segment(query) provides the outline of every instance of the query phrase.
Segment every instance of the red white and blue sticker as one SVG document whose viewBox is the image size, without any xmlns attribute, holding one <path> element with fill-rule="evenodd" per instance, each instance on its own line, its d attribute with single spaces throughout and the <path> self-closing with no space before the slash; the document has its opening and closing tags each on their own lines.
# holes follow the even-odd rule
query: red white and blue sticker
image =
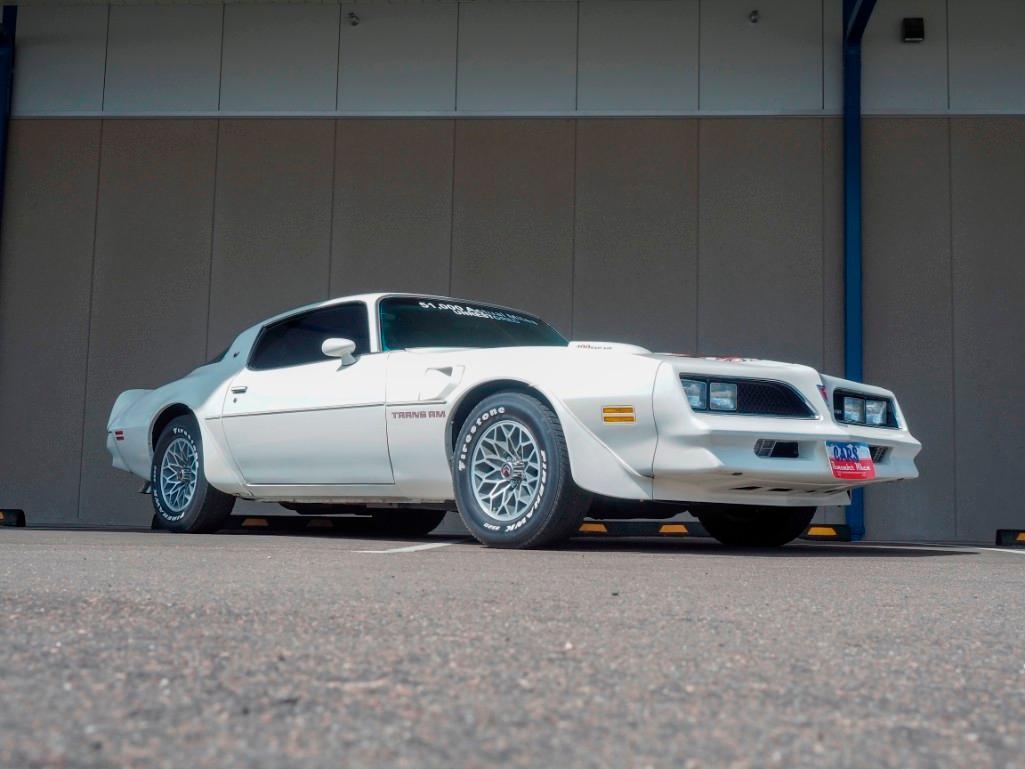
<svg viewBox="0 0 1025 769">
<path fill-rule="evenodd" d="M 875 468 L 869 446 L 863 443 L 826 442 L 826 448 L 833 476 L 838 479 L 851 480 L 871 480 L 875 478 Z"/>
</svg>

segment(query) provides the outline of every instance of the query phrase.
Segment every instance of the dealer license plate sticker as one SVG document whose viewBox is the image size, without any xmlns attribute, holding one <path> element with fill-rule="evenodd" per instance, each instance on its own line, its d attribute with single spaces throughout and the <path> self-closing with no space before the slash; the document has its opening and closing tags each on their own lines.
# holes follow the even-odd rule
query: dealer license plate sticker
<svg viewBox="0 0 1025 769">
<path fill-rule="evenodd" d="M 826 442 L 826 447 L 833 476 L 838 479 L 851 480 L 870 480 L 875 478 L 875 468 L 869 446 L 863 443 Z"/>
</svg>

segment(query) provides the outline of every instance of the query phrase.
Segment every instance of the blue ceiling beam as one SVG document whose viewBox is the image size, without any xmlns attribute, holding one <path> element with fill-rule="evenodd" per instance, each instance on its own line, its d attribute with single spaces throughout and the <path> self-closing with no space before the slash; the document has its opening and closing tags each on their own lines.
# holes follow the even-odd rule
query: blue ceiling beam
<svg viewBox="0 0 1025 769">
<path fill-rule="evenodd" d="M 844 251 L 844 363 L 845 377 L 857 381 L 863 381 L 863 279 L 862 256 L 862 165 L 861 88 L 862 38 L 877 0 L 843 0 L 843 95 Z M 861 540 L 865 533 L 863 492 L 859 489 L 852 492 L 852 502 L 847 511 L 846 517 L 853 539 Z"/>
</svg>

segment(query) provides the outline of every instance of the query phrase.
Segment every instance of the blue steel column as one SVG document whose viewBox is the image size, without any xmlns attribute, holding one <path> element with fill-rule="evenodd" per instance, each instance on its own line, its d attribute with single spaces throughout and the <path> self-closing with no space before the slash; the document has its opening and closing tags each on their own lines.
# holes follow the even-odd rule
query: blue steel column
<svg viewBox="0 0 1025 769">
<path fill-rule="evenodd" d="M 857 381 L 863 380 L 862 244 L 861 69 L 861 45 L 863 34 L 875 4 L 875 0 L 843 0 L 843 86 L 844 102 L 843 125 L 844 195 L 844 351 L 845 377 Z M 863 493 L 860 489 L 853 492 L 851 505 L 847 509 L 847 520 L 853 539 L 860 540 L 865 534 Z"/>
<path fill-rule="evenodd" d="M 0 25 L 0 223 L 2 223 L 2 218 L 6 177 L 7 148 L 13 86 L 14 52 L 17 17 L 17 6 L 3 6 L 2 15 L 2 25 Z"/>
</svg>

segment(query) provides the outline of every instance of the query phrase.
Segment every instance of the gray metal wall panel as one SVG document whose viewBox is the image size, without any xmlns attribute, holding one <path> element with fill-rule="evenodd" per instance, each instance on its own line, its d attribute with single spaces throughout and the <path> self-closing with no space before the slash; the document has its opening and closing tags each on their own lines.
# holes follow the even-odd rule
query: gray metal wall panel
<svg viewBox="0 0 1025 769">
<path fill-rule="evenodd" d="M 716 0 L 703 3 L 701 9 L 700 55 L 701 59 L 700 89 L 701 109 L 716 111 L 737 111 L 758 110 L 788 112 L 820 109 L 822 105 L 822 0 L 768 0 L 755 4 L 745 0 Z M 756 6 L 760 17 L 757 23 L 750 23 L 749 15 Z"/>
<path fill-rule="evenodd" d="M 651 110 L 696 110 L 698 106 L 698 0 L 596 0 L 580 3 L 578 77 L 578 108 L 582 110 L 636 111 Z"/>
<path fill-rule="evenodd" d="M 540 313 L 567 334 L 571 323 L 574 175 L 574 123 L 570 120 L 474 120 L 457 122 L 453 214 L 452 293 L 457 296 L 490 300 Z"/>
<path fill-rule="evenodd" d="M 228 121 L 220 139 L 216 279 L 209 340 L 211 350 L 254 319 L 327 293 L 332 172 L 334 176 L 334 274 L 356 273 L 365 288 L 417 268 L 416 283 L 431 290 L 446 277 L 448 196 L 454 190 L 453 292 L 527 306 L 569 331 L 571 304 L 580 334 L 653 338 L 675 322 L 664 302 L 638 305 L 639 289 L 623 290 L 623 268 L 638 242 L 659 258 L 638 272 L 652 276 L 646 297 L 688 272 L 688 192 L 673 185 L 692 158 L 691 121 L 661 120 L 464 120 L 456 125 L 454 178 L 451 121 L 339 121 L 316 121 Z M 207 314 L 217 139 L 215 121 L 106 121 L 101 161 L 97 121 L 14 121 L 0 271 L 0 463 L 6 468 L 0 504 L 24 506 L 36 522 L 74 520 L 80 470 L 83 520 L 144 524 L 151 514 L 134 478 L 112 470 L 102 442 L 105 419 L 117 391 L 162 383 L 192 368 L 207 352 Z M 1025 302 L 1020 204 L 1025 188 L 1025 118 L 953 120 L 947 177 L 946 120 L 874 119 L 866 121 L 866 317 L 868 378 L 895 387 L 924 446 L 921 480 L 868 494 L 870 537 L 917 536 L 990 540 L 997 526 L 1021 526 L 1017 486 L 1025 425 L 1015 399 L 1025 366 L 1020 319 Z M 707 119 L 700 122 L 699 349 L 806 361 L 840 373 L 840 122 L 803 119 Z M 87 333 L 93 206 L 99 161 L 100 187 L 91 336 Z M 45 303 L 50 321 L 45 340 L 24 320 Z M 60 350 L 53 357 L 37 355 L 43 343 Z M 675 339 L 654 340 L 652 346 L 679 346 Z M 28 424 L 25 413 L 53 414 Z M 951 534 L 955 495 L 958 527 Z M 616 300 L 615 313 L 598 310 Z"/>
<path fill-rule="evenodd" d="M 454 3 L 438 4 L 373 4 L 344 9 L 340 33 L 338 92 L 339 111 L 450 111 L 455 109 L 456 50 L 458 5 Z M 359 26 L 352 26 L 346 18 L 349 12 L 358 13 Z"/>
<path fill-rule="evenodd" d="M 823 271 L 822 128 L 819 120 L 764 118 L 702 120 L 700 138 L 700 231 L 698 272 L 699 310 L 699 349 L 704 354 L 745 355 L 821 365 L 823 350 Z"/>
<path fill-rule="evenodd" d="M 34 523 L 73 520 L 77 515 L 92 261 L 92 248 L 100 135 L 100 121 L 60 120 L 16 120 L 11 122 L 0 264 L 0 506 L 23 508 Z"/>
<path fill-rule="evenodd" d="M 956 112 L 994 112 L 1025 113 L 1025 34 L 1025 4 L 1019 0 L 949 0 L 950 52 L 950 108 Z"/>
<path fill-rule="evenodd" d="M 913 432 L 925 447 L 919 459 L 920 480 L 874 488 L 866 492 L 866 518 L 869 535 L 875 539 L 953 539 L 956 535 L 954 516 L 953 381 L 951 341 L 950 205 L 948 127 L 945 119 L 873 119 L 864 122 L 864 315 L 866 380 L 895 390 Z"/>
<path fill-rule="evenodd" d="M 947 21 L 946 0 L 892 0 L 877 4 L 866 30 L 863 45 L 863 84 L 862 107 L 864 113 L 944 113 L 948 106 L 947 68 Z M 824 109 L 838 111 L 842 109 L 842 3 L 823 0 L 825 65 L 824 70 Z M 926 38 L 923 43 L 904 43 L 901 38 L 901 19 L 915 16 L 925 18 Z"/>
<path fill-rule="evenodd" d="M 526 0 L 514 3 L 461 3 L 459 7 L 459 56 L 457 102 L 459 110 L 518 111 L 570 110 L 575 109 L 577 10 L 575 3 Z"/>
<path fill-rule="evenodd" d="M 286 111 L 333 111 L 336 105 L 340 7 L 336 5 L 229 5 L 225 6 L 220 105 L 222 110 L 263 112 Z"/>
<path fill-rule="evenodd" d="M 331 282 L 331 296 L 367 291 L 405 291 L 445 294 L 449 291 L 450 269 L 454 124 L 452 120 L 346 120 L 338 123 L 336 153 Z"/>
<path fill-rule="evenodd" d="M 84 111 L 98 111 L 102 109 L 108 16 L 108 8 L 103 6 L 84 7 L 27 6 L 19 9 L 17 36 L 17 58 L 12 109 L 14 114 L 47 114 Z"/>
<path fill-rule="evenodd" d="M 111 6 L 104 112 L 136 114 L 154 111 L 189 112 L 217 111 L 218 101 L 223 7 L 216 6 L 152 6 Z"/>
<path fill-rule="evenodd" d="M 992 542 L 996 528 L 1023 528 L 1025 520 L 1021 491 L 1025 451 L 1025 414 L 1021 402 L 1025 372 L 1025 225 L 1022 206 L 1025 195 L 1025 118 L 984 118 L 951 121 L 953 200 L 954 357 L 955 430 L 959 537 Z"/>
<path fill-rule="evenodd" d="M 696 351 L 697 266 L 697 120 L 583 120 L 578 123 L 573 310 L 573 337 L 580 339 L 613 339 L 633 342 L 660 351 Z"/>
<path fill-rule="evenodd" d="M 945 112 L 948 105 L 947 76 L 947 35 L 946 0 L 902 0 L 898 3 L 892 2 L 878 3 L 866 31 L 863 47 L 863 109 L 867 112 Z M 922 43 L 903 43 L 901 22 L 904 17 L 920 17 L 925 18 L 926 36 Z"/>
<path fill-rule="evenodd" d="M 106 421 L 117 394 L 128 388 L 153 388 L 185 374 L 205 359 L 216 127 L 213 121 L 182 120 L 113 120 L 104 122 L 101 155 L 85 417 L 80 514 L 82 521 L 147 525 L 153 513 L 148 499 L 136 493 L 142 481 L 112 467 L 105 446 Z"/>
<path fill-rule="evenodd" d="M 209 352 L 214 353 L 228 344 L 241 330 L 269 316 L 294 307 L 327 298 L 330 244 L 332 171 L 334 148 L 334 121 L 326 119 L 291 120 L 221 120 L 218 154 L 210 314 Z"/>
</svg>

